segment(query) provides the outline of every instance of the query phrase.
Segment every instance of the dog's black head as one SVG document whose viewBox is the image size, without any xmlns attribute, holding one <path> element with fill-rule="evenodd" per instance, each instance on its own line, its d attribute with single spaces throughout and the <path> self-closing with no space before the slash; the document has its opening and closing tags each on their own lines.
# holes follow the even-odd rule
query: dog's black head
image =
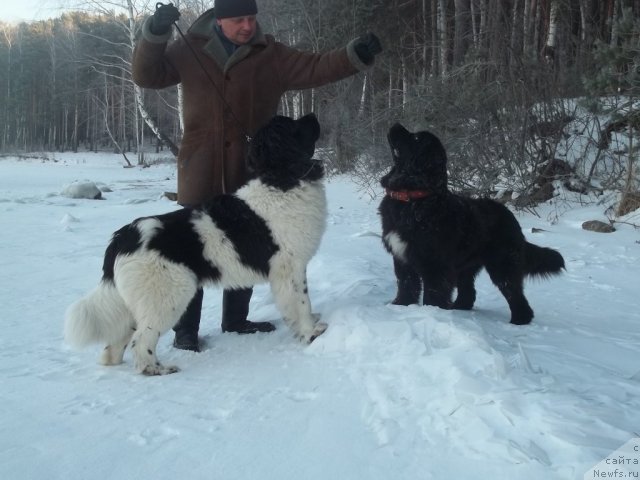
<svg viewBox="0 0 640 480">
<path fill-rule="evenodd" d="M 381 178 L 381 184 L 384 188 L 392 190 L 424 190 L 434 193 L 441 193 L 447 190 L 447 159 L 445 150 L 439 139 L 429 131 L 410 132 L 397 122 L 388 132 L 388 141 L 392 151 L 394 164 L 390 172 Z"/>
<path fill-rule="evenodd" d="M 255 135 L 249 145 L 248 166 L 254 176 L 259 178 L 265 183 L 284 190 L 292 188 L 298 185 L 300 181 L 313 181 L 321 179 L 325 173 L 321 162 L 312 158 L 315 150 L 315 144 L 320 134 L 320 125 L 314 114 L 309 114 L 296 120 L 283 116 L 275 116 L 262 128 Z"/>
</svg>

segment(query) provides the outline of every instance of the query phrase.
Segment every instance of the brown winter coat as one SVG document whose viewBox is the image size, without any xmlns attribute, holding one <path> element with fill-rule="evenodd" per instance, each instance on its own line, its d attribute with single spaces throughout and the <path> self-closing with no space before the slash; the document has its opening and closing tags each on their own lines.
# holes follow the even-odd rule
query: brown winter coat
<svg viewBox="0 0 640 480">
<path fill-rule="evenodd" d="M 184 128 L 178 160 L 178 202 L 183 205 L 194 205 L 205 202 L 215 195 L 235 191 L 248 180 L 245 161 L 246 147 L 245 134 L 252 135 L 276 113 L 281 97 L 285 91 L 317 87 L 348 77 L 368 67 L 355 55 L 352 42 L 344 48 L 321 54 L 301 52 L 276 41 L 271 35 L 264 35 L 258 25 L 256 35 L 249 45 L 240 46 L 229 58 L 215 30 L 215 17 L 212 8 L 196 20 L 185 35 L 233 113 L 229 112 L 189 48 L 182 39 L 167 43 L 171 33 L 164 35 L 153 35 L 149 29 L 150 18 L 144 23 L 142 35 L 136 46 L 133 56 L 133 81 L 141 87 L 159 89 L 182 83 Z"/>
</svg>

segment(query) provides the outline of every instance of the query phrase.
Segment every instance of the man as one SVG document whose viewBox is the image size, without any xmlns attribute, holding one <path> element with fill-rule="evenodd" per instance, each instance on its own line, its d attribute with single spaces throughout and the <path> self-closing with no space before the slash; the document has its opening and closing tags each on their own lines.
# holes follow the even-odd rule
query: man
<svg viewBox="0 0 640 480">
<path fill-rule="evenodd" d="M 257 8 L 255 0 L 215 0 L 214 8 L 203 13 L 191 26 L 184 37 L 169 43 L 172 25 L 181 15 L 172 4 L 162 5 L 143 24 L 142 35 L 134 50 L 132 68 L 134 82 L 141 87 L 159 89 L 182 83 L 184 131 L 178 158 L 178 203 L 184 206 L 194 206 L 205 202 L 218 194 L 234 192 L 248 180 L 245 158 L 247 139 L 276 114 L 281 97 L 286 91 L 318 87 L 347 77 L 372 65 L 381 48 L 376 35 L 367 34 L 352 41 L 344 48 L 320 54 L 300 51 L 289 47 L 264 34 L 256 20 Z M 275 327 L 270 322 L 252 322 L 247 319 L 252 289 L 223 291 L 222 332 L 252 333 L 273 331 Z M 176 348 L 199 351 L 198 334 L 203 294 L 200 289 L 176 326 L 174 344 Z"/>
</svg>

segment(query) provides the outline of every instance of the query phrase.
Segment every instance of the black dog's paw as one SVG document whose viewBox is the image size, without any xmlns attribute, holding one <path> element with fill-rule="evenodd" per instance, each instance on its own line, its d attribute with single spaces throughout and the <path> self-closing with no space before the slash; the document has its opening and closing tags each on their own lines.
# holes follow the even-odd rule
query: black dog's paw
<svg viewBox="0 0 640 480">
<path fill-rule="evenodd" d="M 400 299 L 396 298 L 390 302 L 392 305 L 396 305 L 407 306 L 411 303 L 402 299 Z"/>
<path fill-rule="evenodd" d="M 474 303 L 473 301 L 457 300 L 452 304 L 452 309 L 459 310 L 471 310 L 473 307 Z"/>
<path fill-rule="evenodd" d="M 440 299 L 428 299 L 424 301 L 424 305 L 427 306 L 434 306 L 445 310 L 449 310 L 454 309 L 454 305 L 451 301 Z"/>
<path fill-rule="evenodd" d="M 512 314 L 510 323 L 516 325 L 525 325 L 529 324 L 532 320 L 534 316 L 533 311 L 525 300 L 516 307 L 512 307 Z"/>
<path fill-rule="evenodd" d="M 510 322 L 511 324 L 516 325 L 526 325 L 530 323 L 531 323 L 533 316 L 532 316 L 528 318 L 526 317 L 513 317 Z"/>
<path fill-rule="evenodd" d="M 406 306 L 414 304 L 418 304 L 420 299 L 420 291 L 416 289 L 402 288 L 397 289 L 396 297 L 391 301 L 391 304 L 396 305 Z"/>
</svg>

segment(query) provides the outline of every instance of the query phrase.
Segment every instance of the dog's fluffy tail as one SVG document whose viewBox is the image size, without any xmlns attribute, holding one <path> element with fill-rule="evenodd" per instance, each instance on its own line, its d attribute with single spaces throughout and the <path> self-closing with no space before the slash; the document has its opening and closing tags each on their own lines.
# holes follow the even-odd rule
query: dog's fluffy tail
<svg viewBox="0 0 640 480">
<path fill-rule="evenodd" d="M 112 282 L 102 281 L 94 290 L 81 299 L 69 306 L 66 312 L 64 331 L 65 340 L 71 345 L 77 347 L 82 347 L 92 343 L 103 342 L 108 345 L 118 342 L 127 336 L 135 326 L 134 318 Z"/>
<path fill-rule="evenodd" d="M 565 269 L 565 264 L 564 259 L 560 253 L 554 249 L 538 246 L 527 242 L 525 245 L 525 271 L 527 275 L 545 278 L 559 274 Z"/>
</svg>

